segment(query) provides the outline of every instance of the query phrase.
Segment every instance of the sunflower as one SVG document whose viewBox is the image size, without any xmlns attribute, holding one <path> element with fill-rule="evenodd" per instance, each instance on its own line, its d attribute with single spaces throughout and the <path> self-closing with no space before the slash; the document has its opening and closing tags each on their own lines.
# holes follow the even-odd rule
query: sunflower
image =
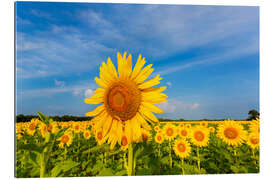
<svg viewBox="0 0 270 180">
<path fill-rule="evenodd" d="M 190 134 L 190 129 L 189 129 L 185 127 L 181 127 L 183 128 L 179 128 L 178 133 L 180 137 L 184 138 L 188 138 Z"/>
<path fill-rule="evenodd" d="M 254 149 L 258 149 L 259 147 L 259 133 L 250 133 L 248 136 L 247 140 L 247 144 L 254 150 Z"/>
<path fill-rule="evenodd" d="M 162 143 L 164 140 L 163 134 L 159 133 L 158 132 L 155 136 L 155 142 L 159 144 L 163 144 Z"/>
<path fill-rule="evenodd" d="M 81 131 L 81 126 L 79 122 L 74 122 L 72 126 L 73 127 L 73 131 L 76 133 L 80 133 Z"/>
<path fill-rule="evenodd" d="M 259 127 L 260 123 L 260 119 L 258 118 L 254 119 L 256 120 L 252 120 L 249 126 L 249 129 L 251 133 L 259 133 L 260 131 L 260 125 Z"/>
<path fill-rule="evenodd" d="M 33 136 L 36 130 L 37 124 L 38 122 L 36 118 L 34 118 L 28 123 L 27 132 L 28 134 L 32 136 Z"/>
<path fill-rule="evenodd" d="M 38 126 L 39 131 L 42 137 L 44 138 L 47 131 L 47 125 L 44 123 L 40 123 Z"/>
<path fill-rule="evenodd" d="M 103 131 L 101 130 L 97 130 L 95 134 L 96 142 L 97 140 L 98 145 L 100 145 L 104 143 L 104 138 Z"/>
<path fill-rule="evenodd" d="M 69 147 L 72 143 L 72 139 L 73 139 L 72 135 L 69 133 L 65 133 L 57 140 L 60 141 L 59 145 L 57 145 L 61 148 L 65 147 L 63 146 L 65 145 Z"/>
<path fill-rule="evenodd" d="M 189 142 L 185 141 L 187 140 L 180 139 L 180 140 L 175 141 L 174 147 L 173 147 L 175 154 L 181 158 L 185 158 L 188 157 L 191 151 L 191 148 Z"/>
<path fill-rule="evenodd" d="M 209 131 L 212 133 L 216 132 L 215 131 L 215 128 L 213 127 L 209 127 Z"/>
<path fill-rule="evenodd" d="M 163 127 L 163 131 L 164 137 L 165 139 L 170 141 L 174 139 L 177 135 L 176 130 L 176 128 L 173 124 L 169 123 L 167 124 Z"/>
<path fill-rule="evenodd" d="M 50 123 L 47 130 L 52 133 L 53 133 L 53 134 L 58 132 L 59 130 L 59 128 L 57 122 L 53 121 L 55 122 Z"/>
<path fill-rule="evenodd" d="M 157 124 L 154 128 L 154 129 L 157 133 L 160 129 L 160 128 Z"/>
<path fill-rule="evenodd" d="M 191 127 L 191 124 L 187 124 L 184 126 L 188 129 L 192 128 Z"/>
<path fill-rule="evenodd" d="M 207 121 L 203 121 L 199 123 L 201 124 L 200 125 L 204 127 L 207 127 L 208 123 Z"/>
<path fill-rule="evenodd" d="M 208 129 L 201 126 L 196 126 L 192 128 L 191 137 L 191 142 L 195 145 L 200 147 L 204 147 L 208 145 L 207 144 L 209 140 L 209 131 Z"/>
<path fill-rule="evenodd" d="M 153 140 L 152 139 L 152 137 L 150 132 L 144 129 L 142 129 L 141 132 L 142 132 L 141 137 L 139 141 L 141 142 L 145 142 Z"/>
<path fill-rule="evenodd" d="M 246 138 L 246 131 L 244 130 L 242 125 L 234 121 L 231 120 L 227 120 L 222 123 L 224 124 L 219 124 L 217 132 L 217 136 L 223 140 L 223 141 L 229 145 L 236 146 L 241 145 L 244 141 Z"/>
<path fill-rule="evenodd" d="M 89 130 L 85 130 L 83 133 L 84 138 L 88 140 L 91 136 L 91 132 Z"/>
<path fill-rule="evenodd" d="M 126 52 L 122 55 L 117 52 L 118 72 L 109 57 L 107 63 L 103 62 L 100 68 L 100 78 L 95 77 L 95 81 L 100 87 L 95 90 L 92 97 L 85 99 L 85 103 L 90 104 L 102 104 L 86 114 L 86 116 L 95 116 L 92 120 L 95 124 L 95 129 L 100 129 L 104 137 L 108 144 L 112 144 L 111 147 L 113 148 L 117 141 L 121 146 L 122 134 L 122 126 L 125 126 L 128 142 L 137 141 L 141 135 L 141 129 L 145 129 L 150 130 L 149 123 L 156 123 L 158 120 L 153 113 L 162 113 L 164 112 L 160 109 L 152 103 L 160 103 L 166 101 L 167 96 L 161 92 L 167 88 L 165 87 L 152 87 L 159 84 L 162 78 L 158 75 L 149 80 L 145 81 L 153 71 L 152 64 L 149 65 L 143 68 L 146 61 L 139 55 L 138 59 L 133 69 L 132 68 L 132 58 L 130 54 L 127 58 Z"/>
</svg>

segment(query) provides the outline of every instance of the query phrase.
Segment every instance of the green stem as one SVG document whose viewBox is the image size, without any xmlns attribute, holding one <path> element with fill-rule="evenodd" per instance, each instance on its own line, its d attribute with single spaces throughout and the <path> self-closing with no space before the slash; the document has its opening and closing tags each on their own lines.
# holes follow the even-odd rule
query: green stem
<svg viewBox="0 0 270 180">
<path fill-rule="evenodd" d="M 128 176 L 131 176 L 132 174 L 133 166 L 132 168 L 133 164 L 133 148 L 132 144 L 133 143 L 129 144 L 128 151 Z"/>
<path fill-rule="evenodd" d="M 46 170 L 45 164 L 44 153 L 41 153 L 40 158 L 40 178 L 46 177 L 44 176 L 45 174 L 45 168 Z"/>
<path fill-rule="evenodd" d="M 252 151 L 252 156 L 254 161 L 255 167 L 257 163 L 256 162 L 255 153 L 253 148 Z"/>
<path fill-rule="evenodd" d="M 66 160 L 67 148 L 65 145 L 64 158 L 64 160 Z"/>
<path fill-rule="evenodd" d="M 104 162 L 106 166 L 107 160 L 106 162 L 107 158 L 107 155 L 105 151 L 104 154 Z"/>
<path fill-rule="evenodd" d="M 158 156 L 160 159 L 160 144 L 158 144 Z"/>
<path fill-rule="evenodd" d="M 184 158 L 181 158 L 182 164 L 182 174 L 184 175 L 185 174 L 184 169 Z"/>
<path fill-rule="evenodd" d="M 170 168 L 172 168 L 172 161 L 171 148 L 171 144 L 169 140 L 169 156 L 170 164 Z"/>
<path fill-rule="evenodd" d="M 199 171 L 200 173 L 200 159 L 199 150 L 199 146 L 197 146 L 197 162 Z"/>
</svg>

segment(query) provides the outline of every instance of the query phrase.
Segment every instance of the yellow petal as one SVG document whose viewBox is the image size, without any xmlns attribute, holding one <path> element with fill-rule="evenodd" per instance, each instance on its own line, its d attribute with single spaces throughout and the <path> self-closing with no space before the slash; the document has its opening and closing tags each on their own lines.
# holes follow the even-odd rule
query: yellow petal
<svg viewBox="0 0 270 180">
<path fill-rule="evenodd" d="M 152 87 L 141 90 L 144 92 L 160 92 L 165 90 L 168 88 L 166 86 L 163 86 L 159 87 Z"/>
<path fill-rule="evenodd" d="M 155 113 L 163 113 L 163 110 L 162 110 L 158 107 L 151 103 L 144 102 L 143 101 L 141 105 L 145 107 L 143 108 L 149 109 L 149 111 L 151 111 Z"/>
<path fill-rule="evenodd" d="M 154 69 L 150 67 L 152 67 L 152 64 L 151 64 L 147 66 L 143 69 L 142 69 L 135 79 L 134 79 L 137 84 L 140 84 L 141 83 L 148 78 L 148 76 L 152 73 Z"/>
<path fill-rule="evenodd" d="M 141 115 L 149 121 L 152 122 L 150 121 L 154 122 L 158 122 L 158 120 L 155 115 L 151 114 L 153 113 L 151 112 L 147 109 L 142 106 L 140 106 L 139 113 L 140 111 Z"/>
<path fill-rule="evenodd" d="M 144 66 L 145 62 L 144 57 L 142 60 L 141 57 L 141 53 L 138 58 L 132 73 L 131 75 L 131 79 L 135 79 L 140 72 L 142 67 Z"/>
<path fill-rule="evenodd" d="M 106 82 L 103 81 L 97 77 L 95 77 L 95 80 L 98 85 L 104 88 L 106 88 L 107 87 Z"/>
<path fill-rule="evenodd" d="M 117 72 L 114 65 L 113 64 L 110 58 L 110 56 L 107 61 L 108 67 L 108 71 L 109 69 L 110 73 L 113 77 L 113 78 L 117 78 L 118 77 Z"/>
<path fill-rule="evenodd" d="M 160 80 L 163 78 L 159 77 L 161 75 L 158 75 L 153 78 L 139 85 L 140 90 L 141 89 L 145 89 L 156 85 L 160 83 Z"/>
<path fill-rule="evenodd" d="M 86 116 L 95 116 L 99 114 L 105 109 L 104 104 L 103 104 L 99 106 L 92 111 L 86 113 Z"/>
</svg>

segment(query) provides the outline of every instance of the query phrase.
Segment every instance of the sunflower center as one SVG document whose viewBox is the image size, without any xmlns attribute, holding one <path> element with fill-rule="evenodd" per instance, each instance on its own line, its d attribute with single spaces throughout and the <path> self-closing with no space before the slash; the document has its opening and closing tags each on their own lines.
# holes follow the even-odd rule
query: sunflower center
<svg viewBox="0 0 270 180">
<path fill-rule="evenodd" d="M 34 123 L 31 123 L 29 127 L 30 130 L 34 130 L 36 126 L 35 125 Z"/>
<path fill-rule="evenodd" d="M 204 139 L 204 134 L 200 131 L 196 131 L 194 134 L 194 138 L 198 141 L 203 141 Z"/>
<path fill-rule="evenodd" d="M 89 133 L 87 131 L 85 134 L 85 137 L 89 137 Z"/>
<path fill-rule="evenodd" d="M 162 139 L 161 135 L 160 137 L 159 135 L 157 138 L 158 141 L 161 141 Z"/>
<path fill-rule="evenodd" d="M 121 119 L 119 120 L 125 121 L 130 119 L 134 117 L 138 111 L 141 101 L 141 93 L 136 84 L 132 81 L 118 81 L 109 86 L 106 90 L 104 104 L 107 111 L 110 115 L 116 119 Z"/>
<path fill-rule="evenodd" d="M 172 128 L 168 128 L 167 130 L 167 134 L 168 136 L 172 136 L 173 134 L 173 129 Z"/>
<path fill-rule="evenodd" d="M 258 139 L 256 138 L 250 138 L 250 142 L 255 145 L 256 144 L 258 144 Z"/>
<path fill-rule="evenodd" d="M 182 136 L 187 136 L 187 131 L 186 130 L 182 130 L 181 133 Z"/>
<path fill-rule="evenodd" d="M 69 140 L 69 136 L 68 135 L 64 135 L 61 140 L 63 144 L 64 143 L 67 143 Z"/>
<path fill-rule="evenodd" d="M 185 148 L 186 149 L 184 144 L 180 143 L 179 143 L 177 147 L 178 149 L 178 151 L 183 152 L 185 152 Z"/>
<path fill-rule="evenodd" d="M 238 134 L 237 130 L 234 128 L 228 128 L 224 131 L 224 135 L 229 139 L 233 139 L 237 138 Z"/>
</svg>

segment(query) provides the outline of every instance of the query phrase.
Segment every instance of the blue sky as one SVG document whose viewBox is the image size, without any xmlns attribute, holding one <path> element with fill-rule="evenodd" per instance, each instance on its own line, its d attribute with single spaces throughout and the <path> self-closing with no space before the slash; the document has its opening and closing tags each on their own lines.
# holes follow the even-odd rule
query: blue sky
<svg viewBox="0 0 270 180">
<path fill-rule="evenodd" d="M 75 115 L 82 116 L 95 107 L 84 103 L 84 98 L 90 96 L 97 87 L 93 77 L 98 76 L 100 63 L 110 57 L 116 66 L 116 53 L 126 51 L 132 54 L 134 64 L 139 54 L 146 58 L 148 64 L 152 64 L 155 70 L 152 76 L 159 74 L 163 77 L 161 85 L 165 85 L 169 88 L 164 92 L 168 95 L 168 101 L 158 105 L 166 112 L 157 117 L 176 119 L 184 118 L 189 119 L 217 118 L 246 119 L 250 109 L 259 110 L 259 7 L 243 6 L 208 6 L 115 4 L 20 2 L 16 2 L 16 56 L 17 114 L 36 114 L 37 110 L 49 115 Z"/>
</svg>

